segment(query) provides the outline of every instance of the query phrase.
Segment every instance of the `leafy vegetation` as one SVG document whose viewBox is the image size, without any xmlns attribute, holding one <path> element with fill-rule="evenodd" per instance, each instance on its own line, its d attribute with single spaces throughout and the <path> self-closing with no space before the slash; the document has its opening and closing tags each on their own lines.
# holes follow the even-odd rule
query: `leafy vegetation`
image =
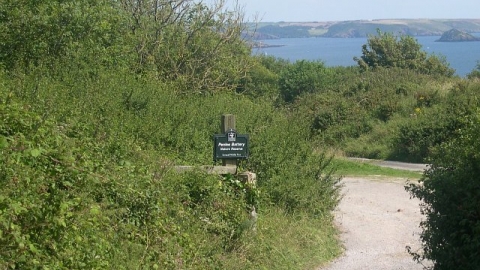
<svg viewBox="0 0 480 270">
<path fill-rule="evenodd" d="M 472 70 L 468 75 L 467 73 L 467 78 L 472 79 L 476 79 L 474 78 L 479 79 L 480 77 L 480 61 L 477 61 L 477 64 L 474 70 Z"/>
<path fill-rule="evenodd" d="M 398 67 L 404 69 L 410 69 L 427 74 L 447 76 L 452 76 L 455 71 L 448 67 L 448 63 L 444 59 L 434 55 L 427 56 L 426 52 L 421 50 L 421 46 L 412 36 L 401 36 L 400 39 L 388 32 L 384 33 L 378 30 L 377 36 L 371 36 L 366 44 L 362 46 L 362 58 L 354 58 L 360 67 L 364 69 L 382 67 Z"/>
<path fill-rule="evenodd" d="M 454 268 L 465 269 L 477 269 L 480 262 L 478 256 L 480 245 L 479 239 L 480 215 L 478 206 L 480 202 L 479 183 L 478 178 L 479 168 L 478 151 L 479 147 L 477 137 L 479 130 L 479 119 L 477 112 L 473 117 L 465 117 L 466 127 L 458 130 L 456 138 L 444 143 L 437 148 L 431 159 L 432 165 L 421 180 L 422 185 L 411 184 L 405 187 L 413 196 L 423 201 L 422 211 L 428 219 L 421 223 L 423 230 L 421 237 L 424 244 L 423 249 L 419 251 L 410 251 L 419 263 L 426 259 L 433 261 L 434 265 L 433 269 L 450 269 Z"/>
<path fill-rule="evenodd" d="M 329 71 L 322 62 L 311 62 L 303 60 L 299 60 L 293 64 L 288 66 L 281 72 L 279 80 L 279 88 L 281 96 L 285 102 L 292 102 L 301 94 L 317 92 L 316 91 L 331 83 L 329 80 L 331 76 Z"/>
<path fill-rule="evenodd" d="M 3 186 L 0 196 L 0 267 L 8 269 L 78 269 L 89 268 L 112 269 L 257 269 L 271 264 L 277 269 L 289 269 L 291 265 L 318 265 L 339 253 L 330 212 L 338 201 L 338 179 L 325 168 L 330 158 L 312 152 L 308 145 L 307 122 L 292 121 L 295 115 L 274 106 L 270 79 L 253 73 L 264 68 L 250 54 L 249 46 L 241 39 L 242 24 L 238 13 L 223 12 L 221 3 L 212 7 L 181 0 L 177 1 L 66 1 L 2 1 L 2 45 L 0 99 L 0 180 Z M 251 159 L 241 164 L 242 170 L 253 170 L 259 175 L 256 185 L 241 182 L 235 175 L 218 176 L 199 171 L 176 173 L 174 165 L 212 165 L 212 135 L 219 132 L 220 115 L 227 112 L 238 115 L 237 129 L 251 135 Z M 273 252 L 272 245 L 278 244 L 280 230 L 290 231 L 292 242 L 283 252 Z M 305 235 L 320 235 L 328 247 L 313 241 L 304 242 Z M 252 93 L 253 85 L 265 81 L 265 93 Z M 298 249 L 283 266 L 278 263 L 294 248 Z M 321 256 L 305 257 L 305 249 L 320 252 Z M 289 226 L 297 221 L 303 227 L 288 230 L 279 226 Z M 260 217 L 258 224 L 250 215 L 254 206 Z M 255 102 L 250 93 L 263 101 Z"/>
<path fill-rule="evenodd" d="M 328 68 L 321 62 L 298 61 L 294 63 L 266 56 L 252 56 L 249 46 L 242 38 L 244 27 L 241 12 L 224 10 L 223 0 L 209 6 L 189 0 L 107 1 L 22 1 L 0 0 L 0 25 L 2 40 L 0 47 L 0 182 L 0 268 L 11 269 L 183 269 L 277 269 L 308 268 L 323 264 L 339 254 L 331 213 L 340 199 L 341 178 L 336 171 L 343 164 L 325 153 L 339 150 L 343 155 L 425 162 L 436 147 L 459 136 L 478 107 L 478 81 L 473 70 L 471 79 L 452 77 L 447 64 L 438 59 L 423 58 L 420 46 L 413 40 L 396 38 L 386 34 L 370 38 L 378 47 L 391 46 L 415 56 L 407 59 L 396 52 L 373 60 L 375 68 L 349 67 Z M 210 175 L 200 169 L 182 173 L 175 171 L 175 165 L 212 165 L 212 135 L 219 132 L 220 116 L 225 113 L 237 114 L 237 131 L 250 134 L 250 158 L 239 164 L 239 171 L 249 170 L 258 174 L 256 184 L 242 182 L 236 175 Z"/>
</svg>

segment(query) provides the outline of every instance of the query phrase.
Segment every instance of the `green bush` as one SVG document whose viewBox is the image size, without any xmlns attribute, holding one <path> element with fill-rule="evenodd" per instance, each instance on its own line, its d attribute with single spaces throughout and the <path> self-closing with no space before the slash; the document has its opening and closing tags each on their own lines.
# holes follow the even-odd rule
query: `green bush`
<svg viewBox="0 0 480 270">
<path fill-rule="evenodd" d="M 427 74 L 450 77 L 454 75 L 454 70 L 450 68 L 444 57 L 440 57 L 433 55 L 428 56 L 426 52 L 421 50 L 421 45 L 413 37 L 405 35 L 398 37 L 390 33 L 387 33 L 377 30 L 377 36 L 369 36 L 367 43 L 362 46 L 362 55 L 360 58 L 356 57 L 354 59 L 362 69 L 366 70 L 380 67 L 389 68 L 397 68 L 414 70 L 423 74 Z"/>
<path fill-rule="evenodd" d="M 369 132 L 365 132 L 357 138 L 346 139 L 344 145 L 342 149 L 346 156 L 361 157 L 375 159 L 387 159 L 390 154 L 390 147 L 389 147 L 393 134 L 395 134 L 395 125 L 393 121 L 386 124 L 377 120 L 379 122 L 374 122 L 370 124 L 371 128 Z"/>
<path fill-rule="evenodd" d="M 284 68 L 290 65 L 289 61 L 269 56 L 254 56 L 254 61 L 252 66 L 249 70 L 248 75 L 242 79 L 242 83 L 238 87 L 236 91 L 254 98 L 265 98 L 270 102 L 278 99 L 280 96 L 278 85 L 279 85 L 279 75 Z"/>
<path fill-rule="evenodd" d="M 213 95 L 181 95 L 171 84 L 147 81 L 130 75 L 100 70 L 98 76 L 75 83 L 73 78 L 63 81 L 31 74 L 12 78 L 6 77 L 2 86 L 2 140 L 1 178 L 6 184 L 2 192 L 2 220 L 26 220 L 17 227 L 21 239 L 27 239 L 20 248 L 5 249 L 2 258 L 8 266 L 35 268 L 36 261 L 41 261 L 55 268 L 113 268 L 118 269 L 147 268 L 177 269 L 185 264 L 191 269 L 203 269 L 207 266 L 221 269 L 236 256 L 253 256 L 242 253 L 245 246 L 265 243 L 248 238 L 253 224 L 248 215 L 254 205 L 261 216 L 262 211 L 285 211 L 287 220 L 302 214 L 325 223 L 331 220 L 331 211 L 338 202 L 338 178 L 332 177 L 324 168 L 329 161 L 326 157 L 315 154 L 309 141 L 308 121 L 291 121 L 295 115 L 288 116 L 288 111 L 276 108 L 272 102 L 257 104 L 247 97 L 233 93 L 220 93 Z M 237 115 L 237 131 L 251 135 L 251 157 L 240 165 L 242 169 L 255 171 L 258 175 L 258 190 L 231 177 L 222 178 L 198 172 L 176 174 L 170 169 L 172 164 L 204 165 L 212 164 L 212 135 L 219 132 L 220 115 L 227 111 Z M 54 200 L 58 201 L 47 208 L 51 212 L 15 210 L 18 198 L 27 209 L 42 208 Z M 42 253 L 41 257 L 32 253 L 19 259 L 19 249 L 31 245 Z M 5 241 L 12 241 L 17 233 L 8 229 L 2 229 Z M 14 180 L 32 188 L 20 195 Z M 52 244 L 63 247 L 64 253 L 49 249 Z M 28 149 L 14 146 L 33 142 Z M 44 198 L 36 193 L 48 187 Z M 46 223 L 36 224 L 35 219 Z M 37 224 L 43 233 L 38 234 Z"/>
<path fill-rule="evenodd" d="M 431 148 L 437 146 L 453 137 L 456 130 L 460 129 L 464 126 L 463 118 L 472 114 L 476 109 L 479 103 L 478 96 L 478 85 L 469 83 L 458 83 L 443 97 L 429 98 L 428 95 L 420 95 L 424 98 L 417 98 L 417 106 L 413 115 L 398 126 L 398 131 L 394 137 L 392 147 L 391 145 L 392 153 L 389 158 L 404 160 L 415 162 L 424 162 L 429 155 Z M 424 105 L 426 101 L 431 103 L 429 106 Z"/>
<path fill-rule="evenodd" d="M 467 74 L 467 78 L 472 79 L 479 79 L 480 77 L 480 61 L 477 61 L 476 67 L 469 73 Z"/>
<path fill-rule="evenodd" d="M 480 159 L 478 153 L 480 146 L 478 139 L 480 119 L 478 115 L 467 119 L 468 124 L 462 129 L 456 132 L 456 137 L 438 147 L 429 161 L 432 165 L 424 174 L 419 184 L 409 184 L 406 188 L 413 197 L 419 198 L 422 202 L 422 213 L 426 215 L 426 220 L 420 224 L 423 230 L 421 237 L 424 246 L 421 251 L 410 251 L 416 261 L 431 260 L 434 264 L 433 269 L 477 269 L 480 264 L 479 254 L 480 246 L 480 215 L 479 211 L 480 199 L 480 183 L 478 179 Z"/>
<path fill-rule="evenodd" d="M 7 268 L 28 268 L 49 267 L 57 269 L 102 268 L 128 269 L 140 267 L 152 268 L 175 269 L 184 264 L 193 269 L 217 264 L 220 269 L 222 262 L 215 257 L 234 248 L 244 233 L 252 228 L 247 213 L 256 202 L 255 189 L 245 185 L 233 178 L 223 178 L 198 172 L 176 174 L 171 171 L 168 164 L 149 163 L 143 152 L 132 142 L 120 144 L 111 140 L 97 141 L 92 139 L 88 124 L 80 122 L 56 125 L 48 118 L 42 118 L 17 101 L 11 92 L 2 92 L 0 103 L 0 181 L 4 184 L 0 194 L 0 228 L 2 249 L 0 253 L 1 266 Z"/>
<path fill-rule="evenodd" d="M 388 158 L 395 160 L 402 160 L 412 162 L 425 162 L 430 153 L 431 148 L 438 145 L 447 140 L 452 136 L 456 129 L 462 126 L 456 121 L 456 117 L 440 113 L 431 113 L 431 114 L 414 117 L 400 125 L 397 133 L 393 140 L 392 152 Z"/>
<path fill-rule="evenodd" d="M 0 265 L 4 268 L 33 268 L 46 267 L 58 269 L 87 268 L 102 268 L 109 267 L 109 260 L 113 248 L 111 227 L 105 226 L 109 219 L 101 214 L 101 205 L 90 196 L 101 180 L 96 173 L 90 173 L 98 164 L 94 164 L 79 146 L 74 138 L 70 139 L 60 132 L 51 121 L 42 118 L 28 110 L 27 106 L 11 100 L 11 93 L 7 94 L 2 93 L 0 100 L 0 153 L 0 180 L 3 186 L 0 195 L 0 230 L 1 238 Z M 95 143 L 86 139 L 81 147 L 94 147 Z"/>
<path fill-rule="evenodd" d="M 287 67 L 280 73 L 279 84 L 280 93 L 283 100 L 288 103 L 293 102 L 296 98 L 302 94 L 317 92 L 330 83 L 332 77 L 329 71 L 325 66 L 323 62 L 313 62 L 302 60 L 294 63 Z"/>
<path fill-rule="evenodd" d="M 331 160 L 326 155 L 315 153 L 316 150 L 312 148 L 312 144 L 308 141 L 310 134 L 308 127 L 308 122 L 288 117 L 278 117 L 269 124 L 269 128 L 263 129 L 252 138 L 251 157 L 247 164 L 250 169 L 257 173 L 259 189 L 263 192 L 260 202 L 267 205 L 272 204 L 279 206 L 288 213 L 304 213 L 316 217 L 328 217 L 339 201 L 339 178 L 332 176 L 332 170 L 325 169 Z"/>
</svg>

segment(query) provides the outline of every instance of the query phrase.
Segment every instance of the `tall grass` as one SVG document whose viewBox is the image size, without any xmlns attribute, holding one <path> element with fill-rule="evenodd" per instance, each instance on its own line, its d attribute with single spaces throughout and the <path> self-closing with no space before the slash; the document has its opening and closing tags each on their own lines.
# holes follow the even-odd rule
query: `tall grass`
<svg viewBox="0 0 480 270">
<path fill-rule="evenodd" d="M 261 217 L 258 222 L 256 231 L 247 236 L 253 241 L 244 243 L 237 251 L 241 254 L 233 254 L 233 256 L 226 258 L 226 269 L 280 269 L 314 269 L 325 264 L 341 254 L 341 246 L 337 237 L 338 231 L 334 226 L 331 219 L 313 219 L 307 216 L 297 216 L 293 218 L 277 208 L 273 207 L 259 213 Z"/>
</svg>

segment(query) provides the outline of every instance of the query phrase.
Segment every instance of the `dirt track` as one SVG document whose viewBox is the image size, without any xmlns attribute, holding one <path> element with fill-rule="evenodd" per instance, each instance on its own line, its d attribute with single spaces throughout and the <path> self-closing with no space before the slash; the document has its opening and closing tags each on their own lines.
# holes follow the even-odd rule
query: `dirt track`
<svg viewBox="0 0 480 270">
<path fill-rule="evenodd" d="M 362 270 L 366 269 L 383 270 L 410 269 L 408 270 L 423 269 L 423 266 L 415 263 L 406 251 L 406 246 L 411 246 L 414 251 L 420 248 L 419 234 L 421 230 L 419 224 L 422 218 L 418 200 L 411 199 L 404 187 L 406 180 L 392 180 L 372 178 L 357 178 L 347 177 L 343 179 L 344 186 L 343 191 L 344 196 L 335 214 L 335 220 L 341 232 L 341 239 L 345 248 L 344 255 L 320 270 Z"/>
</svg>

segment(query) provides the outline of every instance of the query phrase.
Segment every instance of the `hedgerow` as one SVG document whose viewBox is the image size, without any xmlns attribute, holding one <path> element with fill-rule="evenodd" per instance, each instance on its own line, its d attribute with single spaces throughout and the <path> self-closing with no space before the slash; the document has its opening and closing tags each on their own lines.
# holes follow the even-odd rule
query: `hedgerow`
<svg viewBox="0 0 480 270">
<path fill-rule="evenodd" d="M 79 126 L 89 123 L 66 123 L 61 126 L 39 116 L 24 104 L 15 100 L 11 93 L 2 92 L 0 103 L 0 116 L 2 120 L 0 127 L 0 176 L 3 186 L 0 195 L 0 220 L 1 246 L 0 259 L 2 267 L 16 269 L 46 267 L 58 269 L 101 268 L 129 269 L 138 267 L 170 269 L 176 269 L 181 265 L 187 265 L 191 268 L 203 268 L 205 264 L 222 264 L 212 256 L 233 249 L 242 233 L 251 229 L 249 224 L 247 196 L 251 190 L 229 179 L 198 172 L 179 174 L 174 172 L 168 164 L 148 166 L 148 162 L 138 162 L 125 159 L 139 154 L 132 150 L 120 155 L 123 161 L 118 162 L 116 157 L 111 155 L 107 144 L 96 141 L 79 131 Z"/>
<path fill-rule="evenodd" d="M 430 160 L 431 165 L 422 178 L 419 184 L 411 183 L 405 187 L 413 197 L 419 198 L 422 202 L 422 213 L 426 216 L 426 220 L 422 221 L 420 225 L 423 230 L 420 236 L 423 244 L 422 250 L 409 250 L 415 260 L 419 262 L 429 260 L 433 262 L 432 269 L 478 269 L 480 244 L 480 214 L 479 210 L 480 200 L 480 182 L 477 177 L 480 172 L 478 150 L 480 146 L 477 137 L 479 130 L 479 119 L 478 114 L 465 119 L 466 125 L 461 129 L 457 129 L 455 138 L 445 142 L 435 150 Z"/>
</svg>

